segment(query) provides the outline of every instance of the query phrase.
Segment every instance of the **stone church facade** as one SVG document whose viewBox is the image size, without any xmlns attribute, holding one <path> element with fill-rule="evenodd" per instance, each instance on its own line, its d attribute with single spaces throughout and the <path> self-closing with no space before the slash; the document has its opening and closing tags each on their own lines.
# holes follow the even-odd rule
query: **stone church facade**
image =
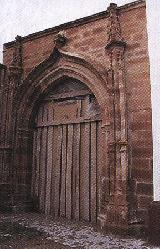
<svg viewBox="0 0 160 249">
<path fill-rule="evenodd" d="M 113 230 L 126 231 L 138 229 L 143 230 L 148 227 L 148 210 L 153 198 L 152 147 L 151 106 L 151 90 L 150 81 L 146 23 L 146 10 L 145 1 L 141 0 L 119 7 L 113 3 L 103 12 L 23 37 L 17 36 L 15 41 L 4 44 L 4 56 L 3 62 L 0 66 L 0 114 L 1 118 L 0 131 L 0 210 L 13 211 L 18 210 L 27 211 L 33 209 L 37 211 L 57 218 L 62 217 L 72 220 L 89 222 L 97 225 L 106 230 Z"/>
</svg>

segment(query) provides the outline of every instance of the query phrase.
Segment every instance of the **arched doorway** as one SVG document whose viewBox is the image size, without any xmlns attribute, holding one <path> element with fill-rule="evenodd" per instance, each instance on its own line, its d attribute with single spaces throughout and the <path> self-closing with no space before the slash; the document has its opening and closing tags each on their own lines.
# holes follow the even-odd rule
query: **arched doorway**
<svg viewBox="0 0 160 249">
<path fill-rule="evenodd" d="M 35 119 L 34 133 L 33 156 L 32 189 L 32 197 L 34 202 L 38 204 L 38 209 L 45 214 L 50 214 L 56 217 L 64 217 L 69 219 L 82 220 L 96 223 L 99 207 L 99 199 L 101 163 L 101 110 L 94 95 L 87 86 L 79 81 L 72 78 L 64 78 L 54 86 L 42 100 Z"/>
</svg>

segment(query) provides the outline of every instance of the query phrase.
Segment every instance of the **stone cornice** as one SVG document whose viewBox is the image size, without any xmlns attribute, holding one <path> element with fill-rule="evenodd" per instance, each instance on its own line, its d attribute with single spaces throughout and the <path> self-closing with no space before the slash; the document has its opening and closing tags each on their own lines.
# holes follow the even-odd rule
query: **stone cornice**
<svg viewBox="0 0 160 249">
<path fill-rule="evenodd" d="M 46 36 L 44 35 L 56 34 L 61 31 L 70 28 L 82 25 L 88 23 L 93 22 L 96 20 L 109 16 L 109 12 L 107 10 L 105 11 L 85 17 L 59 25 L 52 28 L 45 29 L 45 30 L 33 33 L 26 36 L 22 37 L 22 42 L 25 42 L 40 38 L 41 37 Z M 117 8 L 120 11 L 128 11 L 134 8 L 143 7 L 146 5 L 145 2 L 145 0 L 139 0 L 134 2 L 126 4 Z M 15 41 L 12 41 L 4 44 L 4 48 L 9 48 L 14 46 Z"/>
</svg>

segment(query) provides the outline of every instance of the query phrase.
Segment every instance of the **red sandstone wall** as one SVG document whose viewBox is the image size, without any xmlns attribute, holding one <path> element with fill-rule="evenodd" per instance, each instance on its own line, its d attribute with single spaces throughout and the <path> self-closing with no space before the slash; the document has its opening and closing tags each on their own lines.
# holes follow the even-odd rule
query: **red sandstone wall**
<svg viewBox="0 0 160 249">
<path fill-rule="evenodd" d="M 151 122 L 151 112 L 150 89 L 149 66 L 146 25 L 146 14 L 144 4 L 140 4 L 134 7 L 122 8 L 120 11 L 120 18 L 122 33 L 122 35 L 127 44 L 125 57 L 126 63 L 126 77 L 127 97 L 129 126 L 129 143 L 130 154 L 129 163 L 130 167 L 129 174 L 131 179 L 132 205 L 133 211 L 138 208 L 140 217 L 146 217 L 148 207 L 152 199 L 152 145 Z M 64 49 L 71 53 L 83 54 L 102 63 L 107 69 L 109 66 L 109 59 L 105 50 L 108 37 L 108 17 L 106 11 L 106 16 L 104 16 L 99 19 L 94 19 L 87 23 L 82 23 L 77 26 L 64 28 L 68 42 Z M 54 37 L 57 32 L 53 32 L 44 33 L 43 36 L 32 39 L 27 38 L 23 40 L 23 58 L 24 74 L 25 76 L 37 65 L 49 56 L 52 51 L 54 42 Z M 13 49 L 12 47 L 6 47 L 4 50 L 4 64 L 8 65 L 12 62 Z"/>
<path fill-rule="evenodd" d="M 71 53 L 83 54 L 87 57 L 88 55 L 97 60 L 107 65 L 108 59 L 106 55 L 105 48 L 108 36 L 107 33 L 107 26 L 108 22 L 107 17 L 99 20 L 94 20 L 91 22 L 71 28 L 65 29 L 66 35 L 68 39 L 68 43 L 64 49 Z M 23 43 L 23 63 L 25 76 L 37 65 L 49 56 L 53 49 L 54 45 L 54 38 L 57 32 L 54 34 L 48 34 L 42 37 L 32 40 Z M 12 48 L 8 48 L 4 50 L 4 64 L 9 65 L 12 60 L 13 50 Z"/>
<path fill-rule="evenodd" d="M 142 219 L 147 217 L 147 210 L 152 200 L 153 191 L 152 180 L 152 139 L 151 116 L 151 92 L 149 69 L 148 46 L 147 41 L 146 18 L 146 14 L 144 6 L 143 8 L 133 9 L 130 11 L 121 14 L 121 26 L 124 39 L 127 41 L 126 60 L 126 76 L 127 94 L 129 125 L 130 154 L 130 163 L 131 171 L 130 169 L 131 178 L 133 179 L 132 184 L 132 189 L 137 197 L 137 202 L 134 206 L 138 208 L 139 215 Z"/>
</svg>

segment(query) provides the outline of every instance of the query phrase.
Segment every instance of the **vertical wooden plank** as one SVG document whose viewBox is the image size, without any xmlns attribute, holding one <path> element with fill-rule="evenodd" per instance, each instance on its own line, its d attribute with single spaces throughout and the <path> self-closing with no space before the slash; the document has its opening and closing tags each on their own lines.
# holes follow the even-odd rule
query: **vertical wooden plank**
<svg viewBox="0 0 160 249">
<path fill-rule="evenodd" d="M 6 151 L 3 151 L 3 171 L 2 169 L 3 175 L 2 182 L 5 183 L 7 182 L 7 169 L 6 158 L 7 154 L 6 156 Z"/>
<path fill-rule="evenodd" d="M 61 180 L 61 184 L 60 201 L 60 215 L 61 217 L 65 217 L 66 213 L 66 171 L 67 155 L 67 125 L 63 125 L 63 129 L 62 146 L 62 163 Z"/>
<path fill-rule="evenodd" d="M 72 202 L 71 198 L 72 198 L 71 194 L 72 188 L 71 184 L 72 184 L 71 180 L 72 172 L 72 156 L 73 140 L 73 126 L 74 125 L 70 124 L 68 126 L 68 136 L 67 153 L 67 161 L 66 178 L 66 217 L 69 219 L 71 219 L 71 200 Z"/>
<path fill-rule="evenodd" d="M 52 151 L 53 143 L 53 132 L 54 128 L 52 127 L 48 127 L 48 133 L 47 156 L 47 164 L 46 169 L 47 167 L 46 178 L 46 191 L 45 208 L 45 212 L 46 214 L 50 214 L 51 204 L 52 181 L 52 169 L 53 155 Z M 51 103 L 47 103 L 47 116 L 46 118 L 47 122 L 52 120 L 52 112 L 53 104 Z"/>
<path fill-rule="evenodd" d="M 90 102 L 90 95 L 86 95 L 84 99 L 82 100 L 81 105 L 81 116 L 85 118 L 88 118 L 89 112 L 88 111 L 90 110 L 88 110 Z"/>
<path fill-rule="evenodd" d="M 48 129 L 47 127 L 43 127 L 42 129 L 41 146 L 41 150 L 40 167 L 40 193 L 39 197 L 40 201 L 40 211 L 44 212 L 45 210 L 45 202 L 46 184 L 46 174 L 47 152 L 47 141 L 48 135 L 47 137 Z M 45 123 L 47 120 L 47 107 L 46 105 L 44 109 L 44 105 L 43 104 L 41 111 L 42 109 L 42 114 L 40 113 L 40 120 L 42 115 L 42 121 Z"/>
<path fill-rule="evenodd" d="M 90 185 L 90 199 L 91 205 L 90 203 L 91 217 L 91 222 L 95 223 L 97 218 L 97 183 L 97 148 L 97 138 L 96 140 L 97 135 L 97 131 L 96 122 L 91 122 L 91 157 L 91 173 L 90 180 L 91 178 Z"/>
<path fill-rule="evenodd" d="M 101 122 L 99 121 L 97 121 L 97 217 L 100 212 L 100 208 L 101 194 L 101 187 L 100 189 L 101 179 L 102 168 L 103 160 L 103 146 L 102 135 Z"/>
<path fill-rule="evenodd" d="M 73 140 L 72 144 L 73 142 L 72 151 L 72 166 L 71 181 L 72 185 L 71 183 L 71 218 L 74 219 L 75 217 L 76 200 L 76 167 L 75 169 L 76 163 L 76 150 L 75 152 L 76 146 L 76 142 L 75 144 L 76 140 L 76 124 L 74 124 L 73 127 Z"/>
<path fill-rule="evenodd" d="M 52 122 L 54 117 L 53 116 L 53 103 L 48 103 L 48 117 L 47 121 L 50 122 Z"/>
<path fill-rule="evenodd" d="M 76 100 L 78 101 L 78 105 L 76 117 L 79 118 L 81 117 L 82 113 L 82 100 L 80 99 L 81 100 Z"/>
<path fill-rule="evenodd" d="M 47 149 L 47 160 L 46 165 L 47 163 L 46 168 L 46 190 L 45 207 L 45 214 L 50 214 L 50 209 L 51 193 L 51 188 L 52 166 L 52 149 L 53 133 L 53 127 L 48 127 L 48 133 L 47 137 L 48 135 L 47 144 L 48 142 Z"/>
<path fill-rule="evenodd" d="M 73 218 L 74 218 L 79 221 L 80 217 L 80 212 L 79 208 L 80 202 L 79 204 L 80 192 L 80 179 L 79 175 L 80 171 L 80 124 L 75 124 L 74 127 L 74 138 L 73 155 L 73 199 L 72 210 Z"/>
<path fill-rule="evenodd" d="M 47 150 L 47 128 L 45 127 L 43 128 L 42 129 L 42 133 L 41 150 L 40 167 L 40 193 L 39 197 L 40 201 L 40 211 L 44 212 L 45 206 L 45 194 L 46 190 L 45 192 L 46 184 L 46 166 Z"/>
<path fill-rule="evenodd" d="M 54 160 L 55 158 L 55 202 L 54 213 L 55 217 L 57 217 L 59 216 L 60 208 L 60 193 L 61 183 L 60 181 L 61 173 L 62 153 L 62 127 L 60 124 L 57 128 L 57 144 L 56 143 L 57 149 L 56 154 L 53 159 Z M 56 134 L 54 134 L 54 138 L 56 135 Z"/>
<path fill-rule="evenodd" d="M 43 120 L 43 107 L 41 106 L 38 113 L 37 120 L 37 126 L 41 124 Z"/>
<path fill-rule="evenodd" d="M 0 166 L 1 166 L 1 172 L 2 172 L 0 176 L 0 178 L 1 184 L 4 180 L 4 169 L 3 171 L 4 167 L 4 151 L 2 151 L 1 154 L 2 162 Z"/>
<path fill-rule="evenodd" d="M 2 173 L 2 168 L 3 158 L 3 154 L 1 150 L 0 151 L 0 169 Z"/>
<path fill-rule="evenodd" d="M 52 147 L 52 174 L 51 179 L 52 177 L 51 182 L 51 199 L 50 208 L 50 212 L 52 216 L 55 216 L 55 193 L 57 190 L 56 191 L 55 181 L 56 171 L 55 173 L 57 158 L 57 148 L 58 132 L 58 126 L 53 126 L 53 130 Z"/>
<path fill-rule="evenodd" d="M 37 155 L 37 132 L 38 134 L 37 130 L 34 131 L 33 146 L 33 153 L 32 168 L 32 173 L 31 188 L 31 195 L 33 199 L 35 194 L 35 189 L 36 173 L 37 163 L 36 159 Z"/>
<path fill-rule="evenodd" d="M 37 133 L 37 144 L 36 151 L 34 152 L 36 159 L 35 158 L 36 163 L 35 176 L 35 181 L 34 185 L 35 185 L 34 189 L 35 193 L 33 194 L 35 194 L 35 198 L 38 199 L 39 197 L 39 185 L 40 169 L 40 162 L 41 146 L 41 134 L 42 136 L 41 128 L 38 128 Z M 37 201 L 36 199 L 35 201 Z"/>
<path fill-rule="evenodd" d="M 80 151 L 81 149 L 80 155 L 81 153 L 80 162 L 80 219 L 82 220 L 89 221 L 90 219 L 90 211 L 89 213 L 90 207 L 89 202 L 90 196 L 89 189 L 90 181 L 89 177 L 90 159 L 90 123 L 83 123 L 85 124 L 81 124 L 81 146 Z"/>
</svg>

